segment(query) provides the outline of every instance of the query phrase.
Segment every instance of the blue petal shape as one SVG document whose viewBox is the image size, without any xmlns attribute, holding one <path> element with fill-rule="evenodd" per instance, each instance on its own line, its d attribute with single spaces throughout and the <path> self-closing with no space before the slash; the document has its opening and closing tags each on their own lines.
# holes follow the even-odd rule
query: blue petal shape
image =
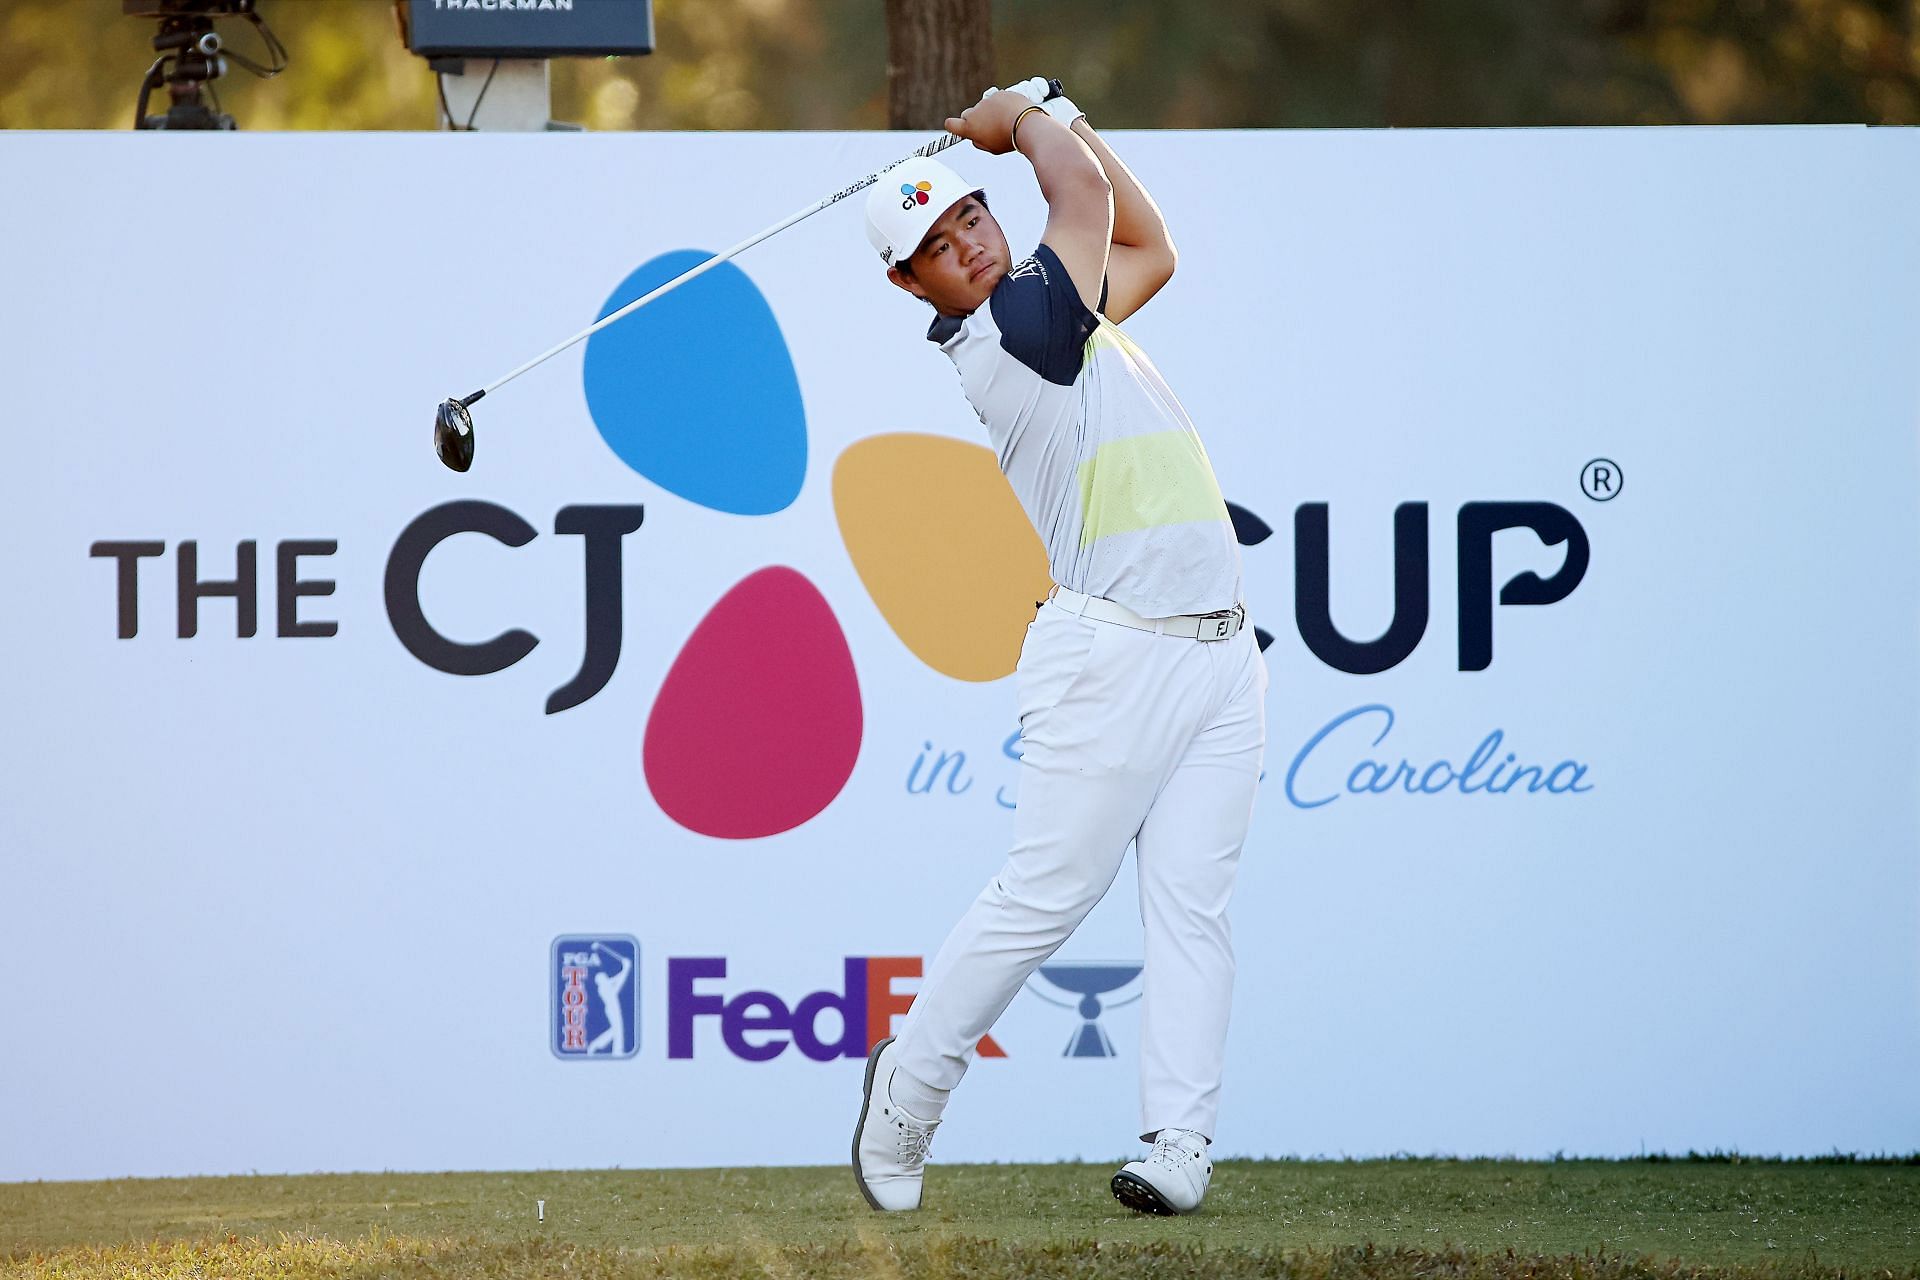
<svg viewBox="0 0 1920 1280">
<path fill-rule="evenodd" d="M 585 390 L 590 415 L 607 444 L 622 461 L 655 484 L 691 502 L 733 515 L 765 515 L 785 509 L 799 495 L 808 459 L 805 416 L 792 360 L 776 318 L 754 283 L 729 261 L 589 338 L 584 361 Z M 712 256 L 699 250 L 681 250 L 658 256 L 639 267 L 617 287 L 599 313 L 602 317 Z"/>
</svg>

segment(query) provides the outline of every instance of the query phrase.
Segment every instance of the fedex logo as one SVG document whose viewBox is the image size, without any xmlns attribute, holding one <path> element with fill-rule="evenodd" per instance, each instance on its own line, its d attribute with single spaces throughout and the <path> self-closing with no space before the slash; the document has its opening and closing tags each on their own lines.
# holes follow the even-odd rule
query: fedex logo
<svg viewBox="0 0 1920 1280">
<path fill-rule="evenodd" d="M 923 961 L 918 957 L 845 957 L 840 990 L 813 991 L 790 1003 L 768 990 L 749 990 L 727 997 L 719 989 L 728 972 L 727 960 L 717 957 L 670 958 L 667 963 L 668 1058 L 689 1059 L 695 1056 L 696 1029 L 702 1020 L 715 1020 L 724 1048 L 738 1058 L 757 1062 L 775 1059 L 791 1045 L 813 1061 L 866 1057 L 876 1043 L 893 1033 L 895 1016 L 907 1013 L 914 995 L 895 989 L 897 981 L 921 977 Z M 981 1057 L 1005 1057 L 1004 1051 L 987 1035 L 978 1045 Z M 820 1015 L 832 1012 L 823 1034 Z"/>
</svg>

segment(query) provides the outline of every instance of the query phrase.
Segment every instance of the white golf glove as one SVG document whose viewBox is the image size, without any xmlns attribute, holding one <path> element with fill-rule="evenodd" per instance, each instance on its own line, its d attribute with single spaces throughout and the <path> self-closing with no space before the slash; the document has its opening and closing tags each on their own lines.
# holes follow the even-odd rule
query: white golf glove
<svg viewBox="0 0 1920 1280">
<path fill-rule="evenodd" d="M 1064 94 L 1050 99 L 1046 96 L 1052 91 L 1049 78 L 1037 76 L 1012 86 L 1009 91 L 1019 92 L 1069 128 L 1085 114 Z"/>
<path fill-rule="evenodd" d="M 1043 104 L 1049 89 L 1048 79 L 1042 77 L 1035 77 L 1029 80 L 1018 83 L 1009 87 L 1009 91 L 1021 93 L 1037 106 Z"/>
</svg>

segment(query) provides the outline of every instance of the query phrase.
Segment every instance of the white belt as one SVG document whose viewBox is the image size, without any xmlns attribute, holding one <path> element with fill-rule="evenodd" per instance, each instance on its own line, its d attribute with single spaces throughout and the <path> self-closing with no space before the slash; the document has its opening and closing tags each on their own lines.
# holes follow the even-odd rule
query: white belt
<svg viewBox="0 0 1920 1280">
<path fill-rule="evenodd" d="M 1244 605 L 1236 605 L 1233 609 L 1207 614 L 1146 618 L 1113 601 L 1059 587 L 1050 594 L 1050 602 L 1077 616 L 1163 635 L 1209 642 L 1231 639 L 1245 624 Z"/>
</svg>

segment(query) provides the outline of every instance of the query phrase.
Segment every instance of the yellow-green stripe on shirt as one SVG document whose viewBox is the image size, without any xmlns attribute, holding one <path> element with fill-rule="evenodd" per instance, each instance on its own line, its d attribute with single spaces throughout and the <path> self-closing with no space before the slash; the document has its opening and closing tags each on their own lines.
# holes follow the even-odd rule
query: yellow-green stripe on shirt
<svg viewBox="0 0 1920 1280">
<path fill-rule="evenodd" d="M 1077 467 L 1082 519 L 1080 545 L 1084 548 L 1105 536 L 1178 524 L 1227 520 L 1223 498 L 1197 435 L 1186 429 L 1174 429 L 1108 441 Z"/>
</svg>

